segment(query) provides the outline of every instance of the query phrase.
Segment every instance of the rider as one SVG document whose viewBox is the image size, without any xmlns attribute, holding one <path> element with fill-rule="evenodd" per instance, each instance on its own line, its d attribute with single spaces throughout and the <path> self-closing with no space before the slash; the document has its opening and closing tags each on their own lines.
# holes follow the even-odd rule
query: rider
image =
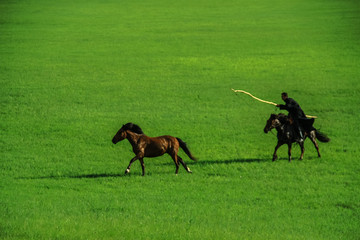
<svg viewBox="0 0 360 240">
<path fill-rule="evenodd" d="M 283 110 L 287 110 L 289 112 L 289 116 L 293 121 L 293 123 L 295 127 L 298 131 L 297 132 L 300 141 L 304 141 L 304 135 L 303 137 L 302 129 L 306 130 L 304 131 L 309 131 L 312 127 L 312 125 L 314 121 L 314 119 L 308 119 L 298 103 L 293 99 L 288 97 L 288 94 L 284 91 L 281 95 L 282 99 L 285 103 L 285 105 L 279 104 L 275 105 L 278 107 Z"/>
</svg>

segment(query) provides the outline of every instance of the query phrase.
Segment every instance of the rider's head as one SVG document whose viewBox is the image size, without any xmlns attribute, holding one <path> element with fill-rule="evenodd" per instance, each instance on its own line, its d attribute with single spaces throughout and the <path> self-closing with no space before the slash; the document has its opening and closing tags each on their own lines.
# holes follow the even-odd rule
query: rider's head
<svg viewBox="0 0 360 240">
<path fill-rule="evenodd" d="M 284 93 L 281 93 L 281 97 L 283 101 L 284 99 L 284 101 L 288 98 L 288 94 L 286 92 L 282 92 Z"/>
</svg>

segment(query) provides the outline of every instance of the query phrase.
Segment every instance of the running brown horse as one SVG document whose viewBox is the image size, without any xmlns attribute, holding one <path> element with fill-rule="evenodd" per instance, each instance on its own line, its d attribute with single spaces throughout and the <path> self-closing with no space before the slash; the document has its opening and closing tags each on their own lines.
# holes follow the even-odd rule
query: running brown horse
<svg viewBox="0 0 360 240">
<path fill-rule="evenodd" d="M 189 157 L 191 159 L 196 161 L 196 158 L 192 155 L 187 146 L 181 139 L 170 136 L 149 137 L 144 134 L 142 130 L 138 125 L 132 123 L 128 123 L 123 125 L 113 138 L 112 141 L 115 144 L 125 139 L 129 141 L 132 146 L 135 157 L 131 159 L 131 160 L 125 172 L 125 174 L 129 173 L 131 166 L 134 161 L 139 160 L 141 164 L 142 170 L 142 175 L 145 176 L 145 167 L 143 159 L 145 157 L 155 157 L 160 156 L 166 153 L 170 155 L 175 163 L 176 169 L 175 173 L 178 175 L 179 161 L 188 173 L 192 173 L 189 167 L 188 168 L 182 158 L 177 154 L 180 146 Z"/>
<path fill-rule="evenodd" d="M 291 161 L 291 150 L 293 142 L 299 143 L 301 149 L 301 153 L 300 160 L 302 160 L 304 155 L 304 141 L 297 138 L 297 131 L 291 120 L 287 115 L 281 113 L 279 114 L 271 114 L 270 118 L 267 121 L 264 131 L 266 134 L 274 128 L 277 130 L 277 137 L 278 141 L 273 154 L 273 161 L 277 160 L 277 152 L 278 148 L 284 144 L 288 144 L 288 153 L 289 161 Z M 317 151 L 319 158 L 321 155 L 319 151 L 319 147 L 316 140 L 317 139 L 322 142 L 328 142 L 331 140 L 327 136 L 316 129 L 312 128 L 311 130 L 304 132 L 304 138 L 305 140 L 308 136 L 313 143 Z"/>
</svg>

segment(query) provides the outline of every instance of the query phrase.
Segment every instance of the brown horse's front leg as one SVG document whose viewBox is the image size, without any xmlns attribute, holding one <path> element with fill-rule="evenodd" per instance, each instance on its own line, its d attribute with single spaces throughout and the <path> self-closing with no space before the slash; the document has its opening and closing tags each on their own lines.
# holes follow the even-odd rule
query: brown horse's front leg
<svg viewBox="0 0 360 240">
<path fill-rule="evenodd" d="M 138 159 L 139 159 L 136 155 L 135 157 L 131 159 L 129 164 L 126 170 L 125 171 L 125 175 L 130 172 L 130 170 L 132 163 Z"/>
<path fill-rule="evenodd" d="M 272 161 L 275 161 L 278 157 L 276 153 L 277 153 L 277 151 L 282 144 L 283 143 L 278 142 L 275 148 L 273 155 L 273 157 Z"/>
<path fill-rule="evenodd" d="M 142 170 L 142 176 L 146 175 L 145 174 L 145 167 L 144 163 L 143 158 L 140 158 L 139 160 L 141 164 Z"/>
<path fill-rule="evenodd" d="M 288 152 L 289 162 L 291 162 L 291 153 L 292 145 L 290 142 L 288 145 Z"/>
</svg>

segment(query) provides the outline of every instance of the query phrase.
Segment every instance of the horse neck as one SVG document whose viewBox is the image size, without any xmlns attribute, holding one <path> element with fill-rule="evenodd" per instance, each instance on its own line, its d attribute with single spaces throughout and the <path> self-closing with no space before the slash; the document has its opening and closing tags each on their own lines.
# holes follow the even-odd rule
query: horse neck
<svg viewBox="0 0 360 240">
<path fill-rule="evenodd" d="M 285 124 L 281 124 L 281 125 L 276 127 L 277 132 L 282 133 L 286 132 L 285 131 Z"/>
<path fill-rule="evenodd" d="M 282 123 L 281 125 L 276 128 L 277 132 L 278 132 L 278 136 L 288 136 L 288 133 L 290 133 L 294 131 L 293 126 L 288 123 Z"/>
<path fill-rule="evenodd" d="M 126 132 L 126 137 L 131 144 L 132 145 L 137 145 L 138 140 L 140 136 L 139 135 L 128 130 Z"/>
</svg>

